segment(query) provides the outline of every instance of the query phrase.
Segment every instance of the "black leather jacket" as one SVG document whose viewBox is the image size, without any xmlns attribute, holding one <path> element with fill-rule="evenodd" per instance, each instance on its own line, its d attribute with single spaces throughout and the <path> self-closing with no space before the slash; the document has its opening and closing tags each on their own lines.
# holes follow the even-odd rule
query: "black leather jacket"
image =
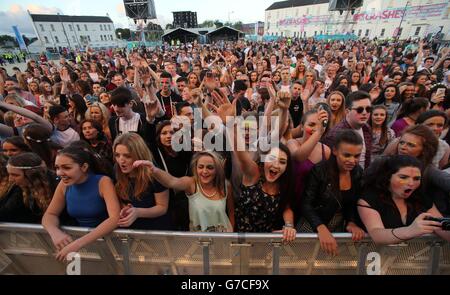
<svg viewBox="0 0 450 295">
<path fill-rule="evenodd" d="M 342 212 L 346 222 L 354 222 L 360 225 L 356 204 L 361 192 L 361 183 L 363 171 L 358 164 L 351 172 L 351 186 L 352 197 L 343 199 L 339 191 L 333 188 L 330 180 L 328 171 L 329 167 L 327 162 L 322 162 L 315 166 L 311 171 L 307 177 L 303 194 L 301 206 L 301 210 L 302 214 L 306 219 L 314 230 L 317 231 L 317 227 L 322 224 L 327 225 L 342 206 Z"/>
</svg>

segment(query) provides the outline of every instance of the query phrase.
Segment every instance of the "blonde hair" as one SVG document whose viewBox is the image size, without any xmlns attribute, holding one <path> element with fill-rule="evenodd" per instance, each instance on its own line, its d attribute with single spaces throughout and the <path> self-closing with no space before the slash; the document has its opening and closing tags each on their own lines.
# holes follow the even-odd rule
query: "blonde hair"
<svg viewBox="0 0 450 295">
<path fill-rule="evenodd" d="M 108 126 L 108 122 L 110 117 L 110 114 L 107 108 L 104 104 L 97 102 L 93 102 L 88 108 L 85 114 L 85 118 L 89 120 L 92 120 L 91 114 L 91 110 L 94 106 L 95 107 L 99 108 L 102 114 L 103 120 L 101 123 L 103 127 L 104 128 Z"/>
<path fill-rule="evenodd" d="M 130 154 L 133 161 L 144 160 L 153 162 L 153 156 L 141 136 L 136 133 L 125 133 L 115 139 L 113 147 L 113 152 L 115 152 L 118 145 L 122 145 L 125 146 Z M 139 199 L 142 194 L 147 190 L 149 183 L 153 182 L 150 168 L 146 167 L 139 167 L 134 169 L 136 173 L 136 181 L 134 184 L 134 196 Z M 116 171 L 116 176 L 117 182 L 115 186 L 118 196 L 123 200 L 129 200 L 129 175 L 123 174 L 119 167 Z"/>
<path fill-rule="evenodd" d="M 201 157 L 211 157 L 213 160 L 215 168 L 215 177 L 213 183 L 215 188 L 217 189 L 225 195 L 224 189 L 225 187 L 225 179 L 226 181 L 225 172 L 224 161 L 222 157 L 218 154 L 214 152 L 207 151 L 203 151 L 195 154 L 192 158 L 190 167 L 192 172 L 193 177 L 196 183 L 199 184 L 199 177 L 197 171 L 197 166 L 198 162 Z"/>
</svg>

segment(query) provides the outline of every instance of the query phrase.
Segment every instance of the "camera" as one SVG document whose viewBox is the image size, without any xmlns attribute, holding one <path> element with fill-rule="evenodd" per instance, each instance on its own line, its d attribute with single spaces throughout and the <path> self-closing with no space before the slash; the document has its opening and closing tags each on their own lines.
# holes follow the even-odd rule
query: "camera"
<svg viewBox="0 0 450 295">
<path fill-rule="evenodd" d="M 425 220 L 434 221 L 441 223 L 442 230 L 446 231 L 450 231 L 450 218 L 442 218 L 426 217 Z"/>
</svg>

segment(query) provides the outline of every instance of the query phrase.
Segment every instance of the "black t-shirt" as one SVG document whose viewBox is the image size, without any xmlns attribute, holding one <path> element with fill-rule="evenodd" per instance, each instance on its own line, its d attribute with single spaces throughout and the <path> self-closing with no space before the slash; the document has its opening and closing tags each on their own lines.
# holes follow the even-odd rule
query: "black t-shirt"
<svg viewBox="0 0 450 295">
<path fill-rule="evenodd" d="M 166 120 L 170 120 L 176 112 L 175 108 L 175 104 L 181 102 L 182 102 L 182 98 L 179 95 L 172 91 L 171 92 L 169 96 L 163 96 L 160 91 L 158 92 L 157 93 L 157 97 L 161 103 L 162 106 L 165 111 L 165 114 L 164 119 Z"/>
<path fill-rule="evenodd" d="M 374 192 L 369 192 L 363 195 L 361 199 L 367 202 L 371 208 L 375 210 L 380 214 L 383 224 L 386 229 L 398 228 L 411 225 L 417 217 L 419 215 L 425 212 L 432 208 L 433 204 L 431 199 L 423 195 L 419 195 L 419 194 L 414 197 L 418 199 L 417 203 L 413 203 L 412 199 L 414 195 L 410 197 L 407 201 L 407 213 L 406 224 L 403 224 L 400 213 L 398 209 L 392 200 L 384 200 Z"/>
<path fill-rule="evenodd" d="M 239 98 L 238 99 L 236 106 L 236 110 L 237 116 L 243 115 L 242 114 L 242 112 L 245 111 L 250 111 L 251 109 L 251 104 L 249 100 L 245 97 L 243 96 Z"/>
<path fill-rule="evenodd" d="M 303 103 L 301 99 L 299 98 L 296 100 L 292 100 L 291 103 L 289 110 L 291 117 L 293 121 L 294 127 L 296 127 L 300 125 L 303 115 Z"/>
<path fill-rule="evenodd" d="M 149 182 L 147 189 L 144 193 L 141 194 L 140 198 L 136 198 L 134 195 L 134 190 L 135 186 L 134 181 L 130 181 L 130 185 L 129 202 L 133 207 L 138 208 L 150 208 L 156 205 L 155 197 L 155 193 L 160 193 L 168 190 L 155 180 L 153 182 Z M 153 218 L 138 218 L 130 227 L 130 229 L 153 230 L 171 230 L 171 224 L 169 215 L 167 213 L 164 215 L 159 217 Z"/>
</svg>

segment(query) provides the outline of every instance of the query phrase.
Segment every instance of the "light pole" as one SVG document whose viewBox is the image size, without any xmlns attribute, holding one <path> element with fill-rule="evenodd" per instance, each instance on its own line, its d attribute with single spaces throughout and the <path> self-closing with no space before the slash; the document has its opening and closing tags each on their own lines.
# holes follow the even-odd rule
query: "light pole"
<svg viewBox="0 0 450 295">
<path fill-rule="evenodd" d="M 234 11 L 229 11 L 228 14 L 228 22 L 231 23 L 231 17 L 230 19 L 231 14 L 234 14 Z"/>
<path fill-rule="evenodd" d="M 403 11 L 402 17 L 398 28 L 397 35 L 397 42 L 400 38 L 402 28 L 401 30 L 401 28 L 404 18 L 406 14 L 406 11 L 409 5 L 411 4 L 410 1 L 407 1 Z"/>
</svg>

